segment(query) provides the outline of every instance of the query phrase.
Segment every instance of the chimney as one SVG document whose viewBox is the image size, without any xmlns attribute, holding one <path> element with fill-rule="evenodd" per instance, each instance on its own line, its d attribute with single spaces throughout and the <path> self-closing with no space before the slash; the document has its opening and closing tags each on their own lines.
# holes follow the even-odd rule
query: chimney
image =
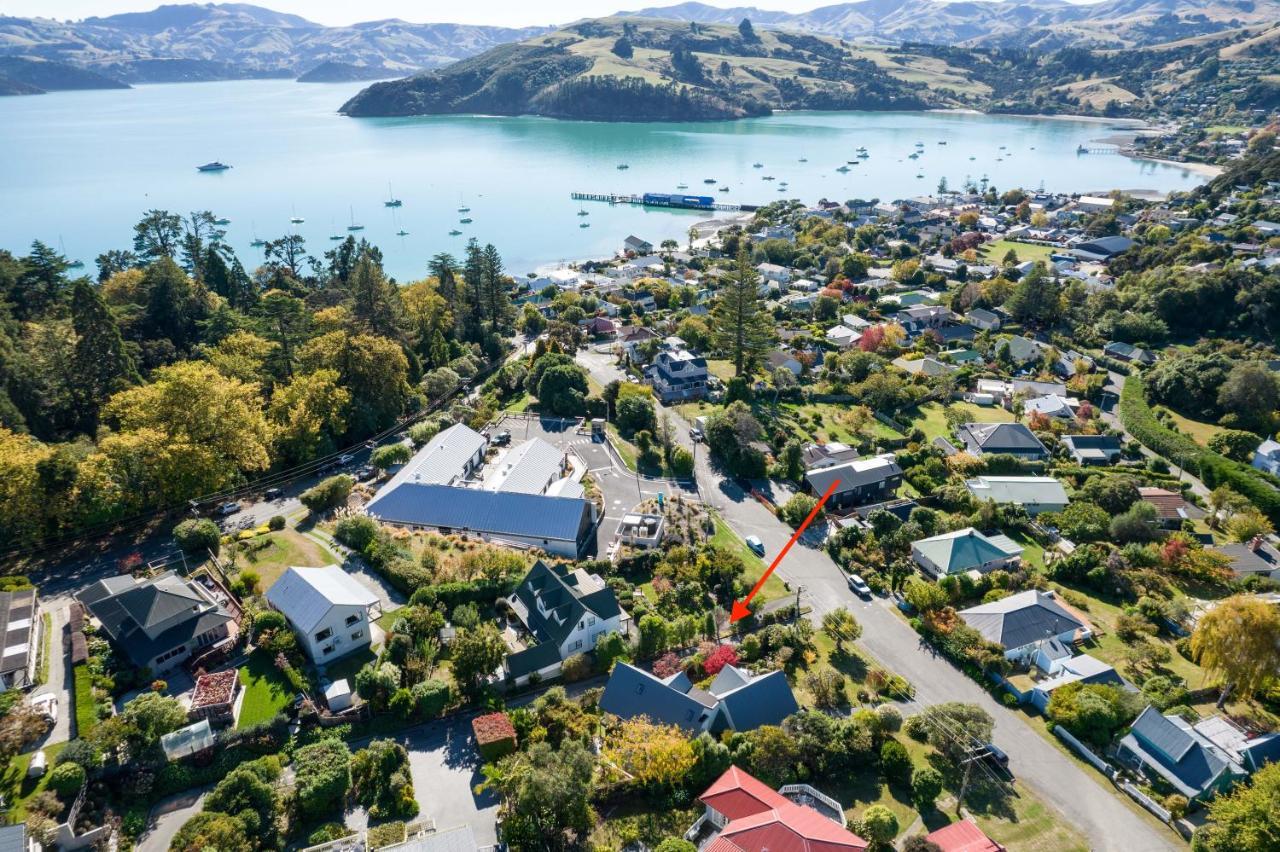
<svg viewBox="0 0 1280 852">
<path fill-rule="evenodd" d="M 1262 548 L 1263 543 L 1263 539 L 1261 535 L 1256 535 L 1249 541 L 1249 547 L 1252 551 L 1257 552 Z"/>
</svg>

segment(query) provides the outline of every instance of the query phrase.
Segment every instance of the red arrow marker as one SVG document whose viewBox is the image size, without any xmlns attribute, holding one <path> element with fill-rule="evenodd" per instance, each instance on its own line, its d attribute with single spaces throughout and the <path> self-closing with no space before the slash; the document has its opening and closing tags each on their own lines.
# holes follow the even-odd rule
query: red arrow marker
<svg viewBox="0 0 1280 852">
<path fill-rule="evenodd" d="M 758 592 L 799 537 L 814 519 L 819 511 L 841 482 L 835 479 L 784 547 L 774 559 L 768 568 L 743 600 L 734 602 L 731 610 L 730 623 L 734 623 L 751 614 L 747 605 Z"/>
</svg>

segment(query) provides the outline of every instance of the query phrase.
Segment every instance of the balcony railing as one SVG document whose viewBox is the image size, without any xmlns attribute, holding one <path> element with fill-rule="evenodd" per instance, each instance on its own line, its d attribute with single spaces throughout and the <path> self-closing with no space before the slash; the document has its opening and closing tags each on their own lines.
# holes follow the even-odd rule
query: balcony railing
<svg viewBox="0 0 1280 852">
<path fill-rule="evenodd" d="M 828 818 L 838 823 L 843 827 L 847 827 L 847 821 L 844 814 L 844 810 L 839 802 L 806 784 L 788 784 L 779 788 L 779 793 L 794 802 L 811 807 Z"/>
</svg>

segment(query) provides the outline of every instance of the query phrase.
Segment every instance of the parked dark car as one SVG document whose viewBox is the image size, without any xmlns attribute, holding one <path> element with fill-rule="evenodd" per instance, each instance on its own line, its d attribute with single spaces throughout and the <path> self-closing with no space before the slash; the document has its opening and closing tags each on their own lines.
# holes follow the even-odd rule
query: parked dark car
<svg viewBox="0 0 1280 852">
<path fill-rule="evenodd" d="M 489 441 L 495 446 L 506 446 L 510 444 L 512 436 L 509 430 L 505 430 L 492 437 Z"/>
<path fill-rule="evenodd" d="M 275 487 L 267 489 L 264 493 L 264 499 L 268 501 L 275 501 L 283 498 L 284 493 L 282 488 Z"/>
<path fill-rule="evenodd" d="M 988 742 L 983 744 L 984 753 L 983 756 L 984 760 L 1001 769 L 1008 771 L 1008 764 L 1009 760 L 1008 755 L 992 743 Z"/>
<path fill-rule="evenodd" d="M 362 482 L 372 480 L 377 474 L 377 469 L 371 465 L 365 465 L 356 470 L 355 475 L 356 479 Z"/>
</svg>

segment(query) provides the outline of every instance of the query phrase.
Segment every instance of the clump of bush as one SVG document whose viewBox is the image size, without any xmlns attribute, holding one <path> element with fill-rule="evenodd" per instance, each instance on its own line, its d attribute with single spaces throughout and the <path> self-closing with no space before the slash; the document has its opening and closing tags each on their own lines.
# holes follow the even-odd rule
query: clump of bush
<svg viewBox="0 0 1280 852">
<path fill-rule="evenodd" d="M 319 514 L 338 507 L 344 504 L 349 496 L 354 485 L 354 480 L 350 475 L 340 474 L 325 479 L 310 489 L 303 492 L 299 498 L 303 505 L 314 514 Z"/>
<path fill-rule="evenodd" d="M 221 541 L 221 532 L 216 523 L 206 518 L 199 519 L 188 519 L 177 524 L 173 530 L 173 536 L 178 547 L 190 555 L 201 554 L 208 550 L 215 554 L 219 552 Z"/>
</svg>

